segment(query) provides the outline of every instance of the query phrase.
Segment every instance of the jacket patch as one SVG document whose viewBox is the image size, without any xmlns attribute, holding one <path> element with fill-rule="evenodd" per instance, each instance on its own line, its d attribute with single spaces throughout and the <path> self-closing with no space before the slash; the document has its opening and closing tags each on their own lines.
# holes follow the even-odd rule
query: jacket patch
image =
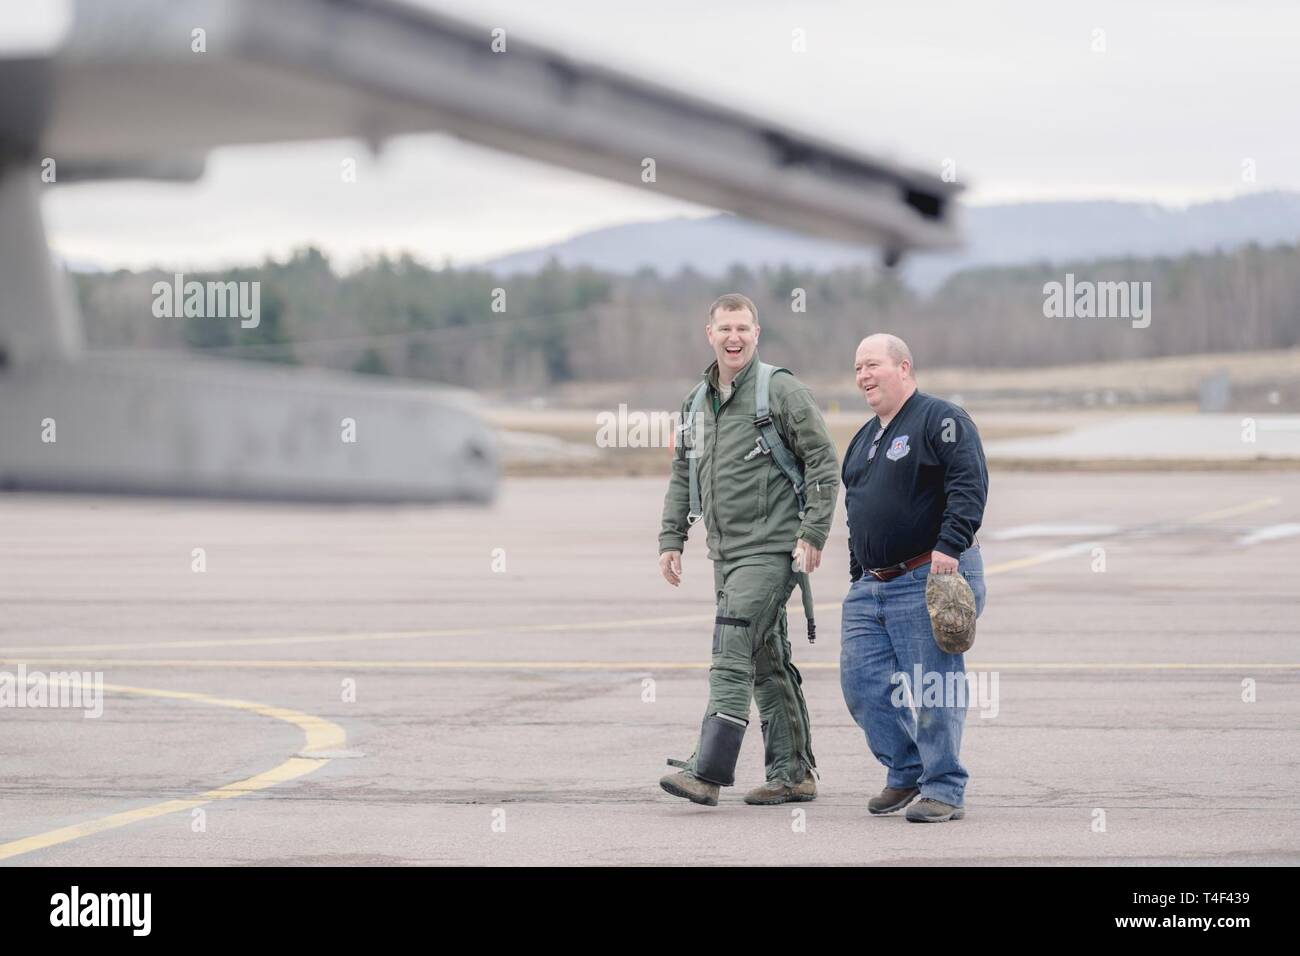
<svg viewBox="0 0 1300 956">
<path fill-rule="evenodd" d="M 896 461 L 906 456 L 910 451 L 908 434 L 895 438 L 885 456 L 892 461 Z"/>
</svg>

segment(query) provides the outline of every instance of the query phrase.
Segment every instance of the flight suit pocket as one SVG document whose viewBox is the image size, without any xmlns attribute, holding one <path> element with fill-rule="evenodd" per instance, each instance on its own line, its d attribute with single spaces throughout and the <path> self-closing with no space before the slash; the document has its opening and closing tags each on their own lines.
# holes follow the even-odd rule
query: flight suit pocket
<svg viewBox="0 0 1300 956">
<path fill-rule="evenodd" d="M 724 629 L 730 627 L 746 629 L 750 626 L 750 621 L 743 619 L 719 615 L 715 619 L 715 628 L 712 649 L 712 654 L 716 656 L 722 653 L 723 647 Z"/>
</svg>

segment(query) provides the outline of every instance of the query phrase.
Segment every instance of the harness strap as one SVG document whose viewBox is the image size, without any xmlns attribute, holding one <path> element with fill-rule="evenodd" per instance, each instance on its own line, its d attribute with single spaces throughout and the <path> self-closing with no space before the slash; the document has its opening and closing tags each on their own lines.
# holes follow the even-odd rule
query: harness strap
<svg viewBox="0 0 1300 956">
<path fill-rule="evenodd" d="M 702 518 L 702 509 L 699 482 L 699 452 L 694 447 L 694 432 L 698 417 L 702 412 L 708 386 L 707 380 L 700 383 L 693 395 L 687 420 L 678 427 L 682 437 L 682 445 L 688 458 L 689 470 L 689 496 L 688 527 L 692 526 Z"/>
</svg>

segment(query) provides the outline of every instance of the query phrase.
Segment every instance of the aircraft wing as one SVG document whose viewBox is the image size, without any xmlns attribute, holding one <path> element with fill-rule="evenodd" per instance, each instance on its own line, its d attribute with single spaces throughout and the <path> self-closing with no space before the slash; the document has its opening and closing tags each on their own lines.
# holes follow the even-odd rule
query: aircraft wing
<svg viewBox="0 0 1300 956">
<path fill-rule="evenodd" d="M 0 487 L 342 500 L 490 500 L 499 468 L 496 442 L 468 394 L 301 370 L 196 360 L 120 360 L 84 352 L 81 319 L 65 278 L 50 259 L 40 213 L 41 167 L 53 158 L 58 182 L 117 177 L 196 178 L 208 151 L 219 145 L 346 137 L 377 143 L 397 134 L 443 130 L 477 143 L 828 238 L 884 247 L 889 255 L 956 244 L 954 184 L 717 104 L 523 42 L 436 13 L 387 0 L 55 0 L 10 7 L 0 41 L 0 303 Z M 647 159 L 654 162 L 653 182 L 642 181 Z"/>
<path fill-rule="evenodd" d="M 903 250 L 955 245 L 951 203 L 957 185 L 602 66 L 579 62 L 505 34 L 505 50 L 494 53 L 492 29 L 388 0 L 79 0 L 49 74 L 50 107 L 41 140 L 45 153 L 81 165 L 112 160 L 148 160 L 163 152 L 197 153 L 224 144 L 345 137 L 379 141 L 396 134 L 442 130 L 481 144 L 824 237 Z M 642 183 L 644 159 L 655 159 L 656 182 Z M 204 52 L 195 52 L 195 30 L 202 29 Z"/>
</svg>

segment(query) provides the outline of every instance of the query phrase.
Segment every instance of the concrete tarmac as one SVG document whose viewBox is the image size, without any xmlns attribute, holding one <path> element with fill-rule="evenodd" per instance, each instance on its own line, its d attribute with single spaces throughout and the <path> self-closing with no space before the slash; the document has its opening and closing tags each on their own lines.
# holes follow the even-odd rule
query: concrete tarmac
<svg viewBox="0 0 1300 956">
<path fill-rule="evenodd" d="M 839 605 L 849 585 L 842 509 L 815 582 L 819 641 L 807 644 L 797 596 L 789 608 L 795 659 L 803 673 L 821 779 L 818 800 L 793 806 L 746 807 L 740 796 L 762 780 L 762 744 L 755 720 L 745 742 L 736 781 L 717 808 L 696 807 L 658 789 L 666 756 L 689 757 L 705 704 L 714 601 L 701 533 L 688 543 L 680 590 L 658 578 L 655 544 L 664 483 L 657 479 L 516 479 L 492 508 L 322 507 L 21 494 L 0 495 L 0 673 L 100 672 L 106 688 L 99 718 L 73 707 L 0 706 L 6 741 L 0 760 L 0 863 L 11 865 L 332 864 L 1300 864 L 1300 502 L 1293 473 L 995 473 L 982 541 L 989 597 L 967 668 L 997 680 L 997 695 L 970 708 L 961 757 L 971 773 L 965 820 L 928 827 L 865 812 L 885 777 L 845 709 L 839 685 Z"/>
</svg>

